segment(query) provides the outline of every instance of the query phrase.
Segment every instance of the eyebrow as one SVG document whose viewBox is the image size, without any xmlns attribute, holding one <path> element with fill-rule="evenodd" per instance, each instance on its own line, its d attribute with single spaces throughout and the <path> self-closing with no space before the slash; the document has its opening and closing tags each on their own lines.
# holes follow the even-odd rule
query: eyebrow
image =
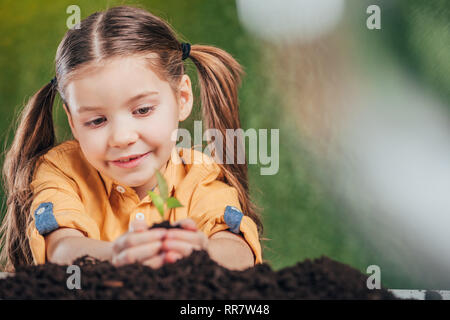
<svg viewBox="0 0 450 320">
<path fill-rule="evenodd" d="M 129 104 L 142 98 L 153 95 L 157 95 L 159 93 L 155 91 L 145 91 L 133 97 L 132 97 L 125 102 L 125 104 Z M 78 110 L 79 113 L 83 113 L 85 112 L 99 110 L 105 108 L 101 106 L 81 106 Z"/>
</svg>

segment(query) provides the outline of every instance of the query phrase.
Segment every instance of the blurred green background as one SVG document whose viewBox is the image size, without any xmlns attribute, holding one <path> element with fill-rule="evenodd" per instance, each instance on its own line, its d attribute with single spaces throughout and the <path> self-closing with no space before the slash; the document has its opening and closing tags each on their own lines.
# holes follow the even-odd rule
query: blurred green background
<svg viewBox="0 0 450 320">
<path fill-rule="evenodd" d="M 301 131 L 292 115 L 283 108 L 284 93 L 277 88 L 273 74 L 267 63 L 277 58 L 267 45 L 246 32 L 239 22 L 235 2 L 228 0 L 194 0 L 188 1 L 166 0 L 138 1 L 64 1 L 0 0 L 0 28 L 2 35 L 0 39 L 0 66 L 2 71 L 0 77 L 0 131 L 3 142 L 7 146 L 12 138 L 12 123 L 26 100 L 54 76 L 54 59 L 57 47 L 66 31 L 67 7 L 73 4 L 80 6 L 82 18 L 111 6 L 123 4 L 136 4 L 167 20 L 184 39 L 194 44 L 210 44 L 227 50 L 243 65 L 246 73 L 240 93 L 241 119 L 244 128 L 280 128 L 280 161 L 278 174 L 271 176 L 261 176 L 259 166 L 250 165 L 250 185 L 254 201 L 261 208 L 267 241 L 263 241 L 265 259 L 276 269 L 292 265 L 307 258 L 314 258 L 324 255 L 353 266 L 364 272 L 369 265 L 376 264 L 383 268 L 382 285 L 393 288 L 416 288 L 428 285 L 423 279 L 411 276 L 404 271 L 408 267 L 391 261 L 367 239 L 357 224 L 349 223 L 346 213 L 349 209 L 344 201 L 333 193 L 332 186 L 320 175 L 320 168 L 316 164 L 319 160 L 303 143 Z M 344 28 L 354 32 L 360 52 L 369 56 L 378 63 L 395 60 L 413 66 L 415 76 L 445 99 L 449 97 L 449 50 L 439 57 L 439 67 L 428 67 L 435 57 L 423 48 L 440 45 L 441 38 L 426 37 L 426 32 L 436 29 L 448 36 L 448 17 L 441 17 L 442 9 L 448 10 L 447 1 L 405 1 L 390 2 L 388 11 L 383 17 L 383 32 L 369 32 L 365 27 L 367 1 L 348 1 L 346 8 L 346 20 Z M 57 133 L 60 142 L 71 136 L 59 99 L 54 107 Z M 188 73 L 195 78 L 191 64 Z M 432 19 L 437 11 L 440 19 Z M 386 2 L 380 1 L 370 1 L 382 5 Z M 6 200 L 2 191 L 2 204 Z M 422 36 L 428 44 L 423 45 Z"/>
</svg>

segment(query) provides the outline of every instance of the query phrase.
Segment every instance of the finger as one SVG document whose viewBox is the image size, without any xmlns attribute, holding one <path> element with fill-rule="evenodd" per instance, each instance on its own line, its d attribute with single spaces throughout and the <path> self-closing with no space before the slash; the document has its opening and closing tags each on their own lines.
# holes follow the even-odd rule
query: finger
<svg viewBox="0 0 450 320">
<path fill-rule="evenodd" d="M 136 219 L 130 222 L 129 227 L 129 231 L 132 232 L 140 232 L 144 231 L 148 229 L 148 226 L 145 220 L 140 218 L 136 218 Z"/>
<path fill-rule="evenodd" d="M 156 269 L 156 268 L 160 268 L 164 263 L 165 262 L 166 252 L 163 252 L 153 257 L 142 262 L 142 264 L 150 267 Z"/>
<path fill-rule="evenodd" d="M 191 243 L 191 244 L 198 245 L 202 248 L 206 248 L 208 240 L 207 236 L 204 233 L 200 231 L 194 232 L 185 230 L 177 229 L 169 229 L 167 232 L 165 239 L 175 240 L 179 240 Z"/>
<path fill-rule="evenodd" d="M 201 250 L 201 247 L 184 241 L 172 240 L 164 240 L 163 244 L 161 249 L 164 251 L 175 251 L 179 253 L 183 256 L 189 256 L 192 252 L 194 250 Z"/>
<path fill-rule="evenodd" d="M 120 266 L 137 262 L 142 262 L 151 258 L 159 253 L 162 247 L 162 241 L 156 241 L 146 244 L 137 246 L 123 250 L 119 254 L 114 256 L 113 261 L 113 265 Z"/>
<path fill-rule="evenodd" d="M 183 258 L 183 255 L 175 251 L 174 251 L 170 250 L 172 251 L 167 251 L 166 254 L 164 261 L 166 263 L 173 263 L 177 261 L 178 260 Z"/>
<path fill-rule="evenodd" d="M 131 232 L 127 233 L 120 238 L 114 243 L 113 248 L 113 253 L 119 253 L 125 249 L 144 244 L 145 243 L 151 242 L 159 240 L 162 241 L 166 235 L 168 229 L 162 228 L 156 228 L 145 231 L 137 233 L 135 232 Z"/>
<path fill-rule="evenodd" d="M 198 229 L 196 224 L 192 219 L 188 218 L 187 219 L 183 219 L 178 221 L 174 223 L 174 225 L 178 225 L 185 229 L 193 231 L 197 231 Z"/>
</svg>

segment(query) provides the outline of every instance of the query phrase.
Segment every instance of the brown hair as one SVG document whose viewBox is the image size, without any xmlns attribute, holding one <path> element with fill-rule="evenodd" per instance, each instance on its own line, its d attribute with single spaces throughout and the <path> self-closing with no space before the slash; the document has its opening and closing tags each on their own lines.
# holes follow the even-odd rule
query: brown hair
<svg viewBox="0 0 450 320">
<path fill-rule="evenodd" d="M 182 56 L 181 44 L 177 39 L 176 34 L 166 22 L 143 9 L 126 6 L 120 6 L 92 14 L 80 22 L 80 27 L 68 30 L 58 47 L 55 59 L 57 84 L 48 83 L 37 92 L 28 102 L 22 112 L 15 137 L 6 155 L 3 170 L 3 177 L 7 194 L 7 210 L 2 227 L 2 258 L 7 262 L 6 269 L 10 270 L 21 264 L 29 264 L 33 262 L 30 248 L 25 231 L 32 220 L 30 209 L 32 198 L 30 186 L 38 158 L 55 145 L 55 137 L 52 115 L 53 104 L 57 91 L 65 103 L 65 89 L 68 82 L 84 69 L 113 57 L 135 55 L 145 56 L 156 72 L 170 83 L 175 91 L 185 71 Z M 218 129 L 225 138 L 227 129 L 235 129 L 240 128 L 237 93 L 242 69 L 238 62 L 228 53 L 218 48 L 204 45 L 191 45 L 190 58 L 197 68 L 205 127 Z M 258 227 L 258 231 L 262 236 L 262 225 L 260 217 L 250 199 L 247 172 L 247 164 L 238 164 L 234 160 L 232 164 L 219 164 L 224 174 L 224 180 L 238 191 L 239 200 L 244 213 L 254 220 Z"/>
</svg>

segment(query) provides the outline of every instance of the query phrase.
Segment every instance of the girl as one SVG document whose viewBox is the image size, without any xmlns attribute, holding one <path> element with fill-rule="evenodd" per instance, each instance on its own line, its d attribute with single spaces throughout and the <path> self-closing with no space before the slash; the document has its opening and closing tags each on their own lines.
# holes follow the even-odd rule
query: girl
<svg viewBox="0 0 450 320">
<path fill-rule="evenodd" d="M 207 128 L 216 128 L 225 137 L 225 129 L 239 129 L 237 90 L 240 81 L 241 67 L 227 52 L 211 46 L 181 44 L 167 23 L 144 10 L 126 6 L 121 6 L 92 14 L 81 22 L 80 28 L 68 30 L 56 52 L 56 77 L 33 96 L 23 110 L 14 140 L 6 156 L 3 171 L 7 195 L 7 212 L 3 222 L 2 253 L 8 271 L 21 264 L 41 264 L 47 261 L 68 265 L 76 258 L 85 254 L 120 265 L 137 262 L 156 268 L 188 255 L 194 250 L 205 249 L 219 264 L 232 269 L 244 269 L 262 261 L 259 237 L 262 233 L 262 223 L 249 198 L 246 164 L 219 164 L 212 161 L 194 161 L 200 152 L 190 149 L 176 148 L 171 135 L 190 114 L 193 104 L 191 80 L 184 72 L 183 60 L 190 58 L 197 67 L 204 121 Z M 147 229 L 149 225 L 162 220 L 146 192 L 156 187 L 155 171 L 160 169 L 168 183 L 170 196 L 175 196 L 185 206 L 168 211 L 164 218 L 181 225 L 181 229 Z M 56 145 L 52 115 L 52 107 L 56 93 L 60 94 L 74 139 Z"/>
</svg>

